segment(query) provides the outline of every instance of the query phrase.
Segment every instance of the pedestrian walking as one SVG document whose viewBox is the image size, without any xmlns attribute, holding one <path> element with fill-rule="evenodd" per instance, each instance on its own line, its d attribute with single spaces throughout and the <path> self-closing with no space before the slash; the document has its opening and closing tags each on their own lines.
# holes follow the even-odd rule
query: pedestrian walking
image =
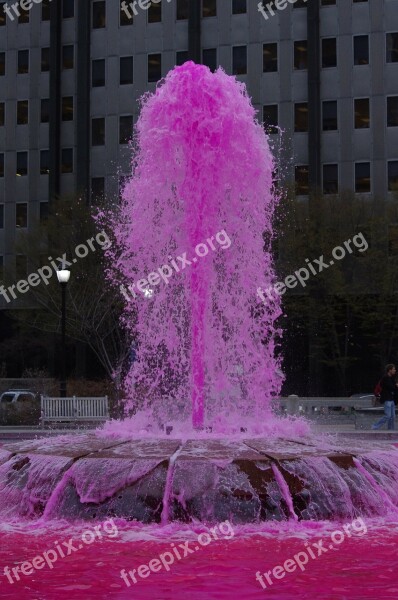
<svg viewBox="0 0 398 600">
<path fill-rule="evenodd" d="M 380 381 L 381 392 L 380 395 L 380 403 L 384 404 L 384 416 L 379 419 L 372 427 L 372 430 L 380 429 L 385 423 L 388 423 L 388 430 L 395 430 L 395 409 L 398 393 L 398 385 L 395 378 L 396 374 L 396 368 L 394 364 L 388 364 L 385 369 L 385 374 Z"/>
</svg>

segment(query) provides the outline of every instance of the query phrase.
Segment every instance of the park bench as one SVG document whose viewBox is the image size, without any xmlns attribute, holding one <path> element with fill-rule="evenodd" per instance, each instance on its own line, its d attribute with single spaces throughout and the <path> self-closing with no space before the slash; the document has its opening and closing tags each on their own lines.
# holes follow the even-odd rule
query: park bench
<svg viewBox="0 0 398 600">
<path fill-rule="evenodd" d="M 66 398 L 41 396 L 41 426 L 43 427 L 46 422 L 70 422 L 74 423 L 79 422 L 97 422 L 106 421 L 109 417 L 109 405 L 107 396 L 101 397 L 77 397 L 75 396 Z"/>
</svg>

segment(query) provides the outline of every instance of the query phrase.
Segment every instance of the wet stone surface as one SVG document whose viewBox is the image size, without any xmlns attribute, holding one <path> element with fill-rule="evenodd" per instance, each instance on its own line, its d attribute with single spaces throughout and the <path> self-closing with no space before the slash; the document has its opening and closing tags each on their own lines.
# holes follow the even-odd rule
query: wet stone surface
<svg viewBox="0 0 398 600">
<path fill-rule="evenodd" d="M 190 522 L 194 520 L 210 523 L 231 519 L 237 523 L 250 523 L 268 520 L 345 518 L 359 510 L 364 514 L 378 514 L 380 503 L 378 486 L 396 503 L 398 488 L 393 475 L 398 469 L 398 454 L 395 447 L 376 443 L 376 450 L 369 441 L 357 441 L 353 444 L 326 443 L 321 439 L 304 440 L 228 439 L 200 439 L 183 441 L 176 439 L 150 439 L 130 440 L 102 437 L 89 433 L 8 444 L 0 448 L 0 505 L 7 506 L 7 515 L 36 517 L 97 519 L 114 516 L 146 523 L 176 521 Z M 366 479 L 357 467 L 354 456 L 359 457 L 374 479 Z M 385 471 L 387 451 L 391 468 Z"/>
</svg>

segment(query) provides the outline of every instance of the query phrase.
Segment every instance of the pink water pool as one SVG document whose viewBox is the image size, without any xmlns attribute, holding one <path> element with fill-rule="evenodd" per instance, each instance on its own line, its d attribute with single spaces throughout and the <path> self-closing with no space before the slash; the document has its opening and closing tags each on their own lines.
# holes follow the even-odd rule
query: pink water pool
<svg viewBox="0 0 398 600">
<path fill-rule="evenodd" d="M 136 573 L 137 583 L 127 587 L 120 575 L 121 570 L 131 571 L 149 563 L 167 551 L 189 542 L 189 548 L 195 550 L 198 533 L 203 530 L 177 529 L 174 524 L 167 527 L 134 525 L 116 521 L 118 531 L 117 536 L 96 541 L 55 562 L 52 569 L 46 566 L 30 575 L 21 575 L 19 582 L 9 583 L 3 572 L 5 566 L 12 567 L 25 561 L 29 561 L 72 537 L 77 547 L 83 531 L 94 527 L 93 523 L 76 524 L 72 527 L 66 524 L 1 526 L 0 569 L 0 595 L 1 599 L 40 600 L 126 599 L 131 598 L 156 600 L 221 599 L 254 599 L 265 597 L 281 600 L 299 599 L 338 600 L 352 599 L 356 600 L 398 598 L 398 522 L 387 524 L 366 520 L 366 533 L 341 540 L 341 536 L 334 536 L 339 546 L 329 549 L 332 532 L 343 529 L 343 523 L 271 524 L 248 528 L 234 528 L 234 536 L 215 540 L 184 557 L 181 549 L 181 560 L 176 559 L 167 572 L 163 567 L 159 572 L 149 572 L 143 580 Z M 263 589 L 256 579 L 256 572 L 266 573 L 312 547 L 315 558 L 309 557 L 307 564 L 277 579 L 271 574 L 272 585 Z M 317 557 L 319 541 L 326 550 Z"/>
</svg>

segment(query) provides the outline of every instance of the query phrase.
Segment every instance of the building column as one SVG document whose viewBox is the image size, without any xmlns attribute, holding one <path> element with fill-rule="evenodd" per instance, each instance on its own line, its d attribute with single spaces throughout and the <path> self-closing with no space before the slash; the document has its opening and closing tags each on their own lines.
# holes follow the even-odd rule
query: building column
<svg viewBox="0 0 398 600">
<path fill-rule="evenodd" d="M 50 10 L 50 89 L 49 112 L 49 153 L 50 157 L 49 162 L 50 169 L 49 174 L 49 202 L 60 195 L 60 162 L 61 130 L 61 52 L 62 44 L 61 40 L 62 32 L 62 2 L 52 2 Z"/>
<path fill-rule="evenodd" d="M 198 64 L 202 64 L 201 39 L 201 0 L 189 0 L 189 18 L 188 25 L 189 47 L 189 60 L 191 60 Z"/>
<path fill-rule="evenodd" d="M 317 205 L 322 188 L 321 145 L 321 51 L 320 28 L 320 4 L 319 0 L 315 0 L 307 3 L 307 29 L 308 71 L 308 156 L 309 178 L 309 210 L 311 219 L 318 230 L 322 226 L 319 221 L 320 215 Z M 308 326 L 309 352 L 309 393 L 312 397 L 322 393 L 322 364 L 320 354 L 321 350 L 317 341 L 317 336 L 319 332 L 319 322 L 311 310 Z M 309 301 L 318 304 L 324 302 L 321 290 L 316 279 L 312 277 L 308 287 Z M 313 248 L 314 256 L 317 255 L 317 248 Z"/>
<path fill-rule="evenodd" d="M 76 192 L 84 197 L 87 203 L 90 197 L 90 132 L 91 128 L 90 119 L 91 59 L 91 10 L 92 2 L 80 1 L 78 5 L 77 55 L 77 86 L 76 135 Z"/>
</svg>

